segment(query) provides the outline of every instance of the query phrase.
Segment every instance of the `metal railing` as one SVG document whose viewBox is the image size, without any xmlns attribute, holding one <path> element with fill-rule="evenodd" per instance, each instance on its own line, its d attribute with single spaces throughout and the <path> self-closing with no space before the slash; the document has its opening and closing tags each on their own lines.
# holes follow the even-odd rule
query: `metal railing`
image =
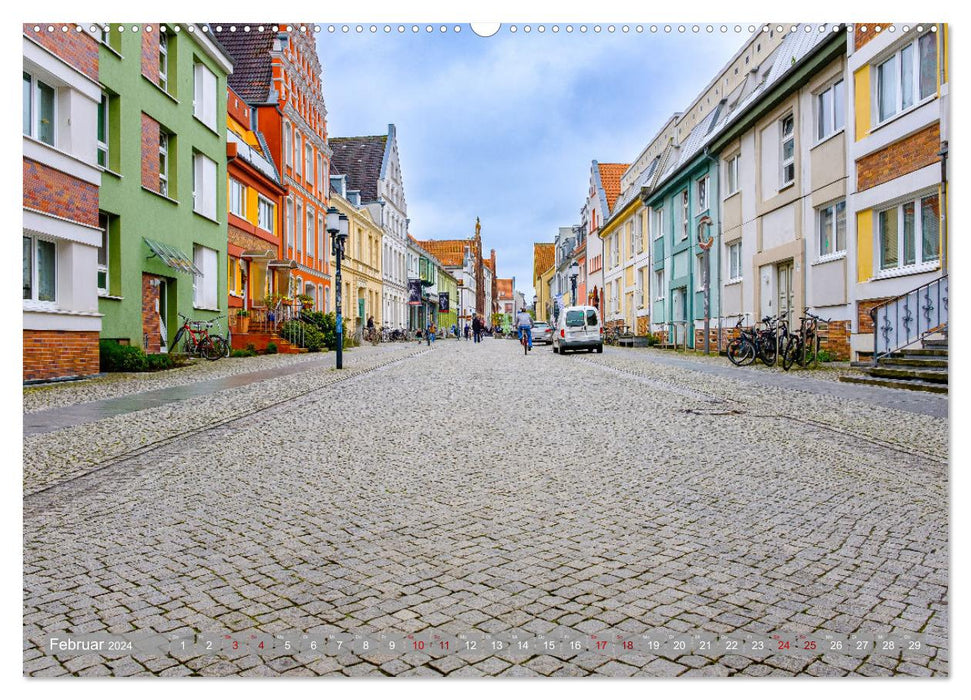
<svg viewBox="0 0 971 700">
<path fill-rule="evenodd" d="M 932 332 L 946 332 L 948 323 L 948 275 L 939 278 L 875 307 L 869 311 L 874 326 L 874 348 L 872 362 L 875 366 L 879 359 L 921 340 Z"/>
<path fill-rule="evenodd" d="M 680 345 L 685 352 L 687 351 L 688 329 L 688 321 L 668 322 L 670 330 L 667 344 L 677 350 Z M 680 344 L 678 341 L 678 331 L 679 327 L 682 331 L 682 336 Z"/>
</svg>

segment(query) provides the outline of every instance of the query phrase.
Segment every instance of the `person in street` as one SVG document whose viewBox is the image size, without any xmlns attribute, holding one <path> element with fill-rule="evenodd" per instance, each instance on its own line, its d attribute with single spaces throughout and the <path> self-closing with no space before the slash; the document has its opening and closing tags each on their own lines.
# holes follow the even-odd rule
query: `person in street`
<svg viewBox="0 0 971 700">
<path fill-rule="evenodd" d="M 374 322 L 373 315 L 368 317 L 366 325 L 367 329 L 370 331 L 374 329 Z"/>
<path fill-rule="evenodd" d="M 520 340 L 525 332 L 528 343 L 528 349 L 532 350 L 532 340 L 531 329 L 533 325 L 532 317 L 528 314 L 525 308 L 522 308 L 517 316 L 516 323 Z"/>
<path fill-rule="evenodd" d="M 436 327 L 434 323 L 430 322 L 427 327 L 426 331 L 426 344 L 430 346 L 430 345 L 435 339 L 435 335 Z"/>
<path fill-rule="evenodd" d="M 465 339 L 469 341 L 470 335 L 470 327 L 468 323 L 468 321 L 465 325 L 464 331 Z"/>
<path fill-rule="evenodd" d="M 481 341 L 482 323 L 478 316 L 474 314 L 472 324 L 473 341 L 477 343 Z"/>
</svg>

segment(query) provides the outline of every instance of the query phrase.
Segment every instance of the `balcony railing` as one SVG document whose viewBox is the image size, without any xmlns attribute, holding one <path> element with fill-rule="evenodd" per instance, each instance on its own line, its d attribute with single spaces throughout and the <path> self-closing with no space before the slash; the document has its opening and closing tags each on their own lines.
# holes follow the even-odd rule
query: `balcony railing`
<svg viewBox="0 0 971 700">
<path fill-rule="evenodd" d="M 873 321 L 874 331 L 874 348 L 872 361 L 875 366 L 878 359 L 921 340 L 928 335 L 935 332 L 946 332 L 948 323 L 948 275 L 941 277 L 871 309 L 869 313 Z"/>
</svg>

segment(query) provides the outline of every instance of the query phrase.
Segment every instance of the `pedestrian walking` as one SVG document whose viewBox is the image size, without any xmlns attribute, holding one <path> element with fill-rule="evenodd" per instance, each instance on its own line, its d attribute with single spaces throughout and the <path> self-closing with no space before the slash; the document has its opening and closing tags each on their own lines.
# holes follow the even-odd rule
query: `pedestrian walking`
<svg viewBox="0 0 971 700">
<path fill-rule="evenodd" d="M 464 335 L 466 340 L 469 340 L 470 336 L 470 327 L 468 323 L 468 321 L 465 325 L 464 331 Z"/>
<path fill-rule="evenodd" d="M 435 341 L 436 326 L 433 322 L 428 324 L 426 331 L 426 344 L 430 346 L 431 343 Z"/>
<path fill-rule="evenodd" d="M 481 320 L 477 316 L 473 316 L 472 328 L 473 336 L 473 341 L 477 343 L 481 342 L 481 338 L 483 325 Z"/>
</svg>

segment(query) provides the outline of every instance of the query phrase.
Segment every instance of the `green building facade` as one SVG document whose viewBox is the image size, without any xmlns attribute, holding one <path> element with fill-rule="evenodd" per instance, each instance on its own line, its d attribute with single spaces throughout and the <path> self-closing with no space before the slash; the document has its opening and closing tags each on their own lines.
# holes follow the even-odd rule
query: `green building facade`
<svg viewBox="0 0 971 700">
<path fill-rule="evenodd" d="M 456 279 L 443 268 L 439 265 L 437 268 L 437 283 L 436 287 L 439 293 L 447 293 L 448 297 L 448 312 L 443 312 L 439 311 L 437 323 L 442 334 L 446 333 L 451 326 L 457 322 L 458 287 Z"/>
<path fill-rule="evenodd" d="M 141 25 L 138 33 L 112 24 L 101 45 L 99 79 L 105 89 L 99 114 L 99 160 L 104 168 L 99 206 L 104 245 L 99 263 L 99 310 L 104 314 L 101 337 L 141 347 L 148 352 L 167 352 L 184 315 L 192 319 L 213 319 L 227 313 L 227 228 L 226 117 L 227 79 L 233 63 L 203 25 Z"/>
</svg>

